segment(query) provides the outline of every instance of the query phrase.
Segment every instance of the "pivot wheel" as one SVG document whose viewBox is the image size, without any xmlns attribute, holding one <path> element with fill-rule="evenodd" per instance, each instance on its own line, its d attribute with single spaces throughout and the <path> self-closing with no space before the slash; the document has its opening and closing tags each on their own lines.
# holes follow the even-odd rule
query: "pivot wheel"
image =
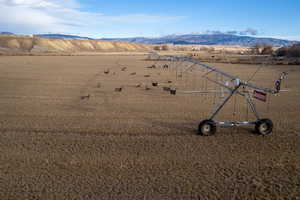
<svg viewBox="0 0 300 200">
<path fill-rule="evenodd" d="M 198 134 L 204 136 L 210 136 L 215 134 L 216 132 L 216 123 L 214 121 L 210 120 L 206 120 L 202 121 L 199 125 L 198 130 Z"/>
<path fill-rule="evenodd" d="M 263 135 L 267 135 L 271 133 L 273 129 L 273 122 L 269 119 L 261 119 L 257 121 L 255 125 L 255 130 L 258 134 Z"/>
</svg>

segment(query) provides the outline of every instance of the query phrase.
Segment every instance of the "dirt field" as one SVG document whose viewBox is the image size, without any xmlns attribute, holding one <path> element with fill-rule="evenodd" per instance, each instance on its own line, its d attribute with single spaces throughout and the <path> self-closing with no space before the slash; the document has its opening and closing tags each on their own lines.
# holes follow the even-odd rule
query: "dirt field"
<svg viewBox="0 0 300 200">
<path fill-rule="evenodd" d="M 212 95 L 170 95 L 162 90 L 163 86 L 189 90 L 203 89 L 206 82 L 198 78 L 200 74 L 190 73 L 176 78 L 176 68 L 163 69 L 159 68 L 151 69 L 146 67 L 156 63 L 145 60 L 146 56 L 104 55 L 102 56 L 64 56 L 46 57 L 40 56 L 0 57 L 0 200 L 63 199 L 223 199 L 300 199 L 300 117 L 299 113 L 300 105 L 300 66 L 267 66 L 259 72 L 253 81 L 271 88 L 281 71 L 289 71 L 289 77 L 283 86 L 291 91 L 280 94 L 266 103 L 257 102 L 261 116 L 271 118 L 275 124 L 274 133 L 266 137 L 258 136 L 252 132 L 253 127 L 219 128 L 217 134 L 211 137 L 196 136 L 198 123 L 206 118 L 220 97 Z M 242 120 L 254 118 L 246 113 L 244 101 L 236 97 L 216 119 L 225 120 Z M 249 78 L 259 66 L 251 65 L 216 64 L 217 67 L 244 79 Z M 151 82 L 159 82 L 159 87 L 153 87 Z M 214 89 L 212 84 L 204 87 Z M 122 88 L 121 92 L 115 91 L 116 88 Z"/>
</svg>

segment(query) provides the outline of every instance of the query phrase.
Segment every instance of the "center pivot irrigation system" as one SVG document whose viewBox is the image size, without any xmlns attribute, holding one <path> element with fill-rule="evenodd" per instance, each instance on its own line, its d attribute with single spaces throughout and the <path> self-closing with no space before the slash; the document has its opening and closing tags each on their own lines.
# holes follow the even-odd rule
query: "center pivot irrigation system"
<svg viewBox="0 0 300 200">
<path fill-rule="evenodd" d="M 196 66 L 201 68 L 198 70 L 203 72 L 200 78 L 204 78 L 213 83 L 221 87 L 220 91 L 215 90 L 187 91 L 182 91 L 171 88 L 170 93 L 175 96 L 178 93 L 186 94 L 190 94 L 194 93 L 199 94 L 224 93 L 228 94 L 220 104 L 215 107 L 212 113 L 208 119 L 204 120 L 199 124 L 198 129 L 198 134 L 200 135 L 207 136 L 214 135 L 218 126 L 227 126 L 231 127 L 245 125 L 255 125 L 255 130 L 258 134 L 263 135 L 267 135 L 271 133 L 273 129 L 273 122 L 269 119 L 265 118 L 261 118 L 257 111 L 253 98 L 255 98 L 262 101 L 266 101 L 267 93 L 274 95 L 279 93 L 281 90 L 281 86 L 282 80 L 286 79 L 287 73 L 283 72 L 275 83 L 274 89 L 261 86 L 240 79 L 214 67 L 200 62 L 196 60 L 189 58 L 180 56 L 166 55 L 161 55 L 153 53 L 149 56 L 158 61 L 167 61 L 171 62 L 188 63 L 192 65 L 189 68 Z M 249 106 L 255 117 L 257 121 L 226 122 L 220 122 L 214 121 L 214 119 L 222 109 L 229 101 L 235 94 L 242 96 L 246 99 L 247 106 Z M 218 76 L 222 76 L 222 80 L 215 80 L 207 76 L 212 73 L 216 73 Z"/>
</svg>

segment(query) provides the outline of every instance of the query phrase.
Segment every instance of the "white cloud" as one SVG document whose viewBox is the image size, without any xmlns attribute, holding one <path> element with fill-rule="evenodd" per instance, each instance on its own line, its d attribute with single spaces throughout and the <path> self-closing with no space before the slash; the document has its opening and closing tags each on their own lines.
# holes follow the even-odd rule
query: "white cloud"
<svg viewBox="0 0 300 200">
<path fill-rule="evenodd" d="M 3 1 L 5 5 L 10 6 L 19 6 L 35 8 L 41 8 L 58 7 L 58 5 L 53 2 L 46 1 L 42 0 L 7 0 Z"/>
<path fill-rule="evenodd" d="M 184 17 L 178 16 L 148 15 L 146 14 L 136 14 L 113 16 L 106 15 L 101 13 L 87 12 L 80 9 L 81 5 L 75 0 L 4 0 L 0 0 L 0 31 L 9 31 L 19 33 L 43 33 L 47 32 L 66 33 L 91 32 L 96 32 L 102 28 L 101 25 L 122 24 L 159 24 L 176 22 Z"/>
<path fill-rule="evenodd" d="M 79 3 L 78 3 L 74 0 L 61 0 L 63 1 L 55 0 L 0 0 L 0 4 L 10 6 L 16 6 L 34 8 L 55 8 L 67 6 L 68 7 L 76 8 L 80 7 Z"/>
</svg>

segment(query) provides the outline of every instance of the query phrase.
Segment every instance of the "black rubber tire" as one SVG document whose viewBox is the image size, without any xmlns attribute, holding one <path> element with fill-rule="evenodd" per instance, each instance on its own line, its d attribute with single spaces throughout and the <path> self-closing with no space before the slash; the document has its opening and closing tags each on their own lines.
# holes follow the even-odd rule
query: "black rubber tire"
<svg viewBox="0 0 300 200">
<path fill-rule="evenodd" d="M 257 121 L 255 125 L 255 132 L 261 135 L 268 135 L 272 133 L 273 127 L 273 122 L 269 119 L 261 119 Z"/>
<path fill-rule="evenodd" d="M 201 122 L 198 127 L 198 135 L 205 136 L 211 136 L 215 134 L 216 132 L 216 123 L 212 120 L 205 120 Z"/>
<path fill-rule="evenodd" d="M 170 94 L 172 95 L 176 95 L 177 92 L 176 89 L 170 89 Z"/>
</svg>

